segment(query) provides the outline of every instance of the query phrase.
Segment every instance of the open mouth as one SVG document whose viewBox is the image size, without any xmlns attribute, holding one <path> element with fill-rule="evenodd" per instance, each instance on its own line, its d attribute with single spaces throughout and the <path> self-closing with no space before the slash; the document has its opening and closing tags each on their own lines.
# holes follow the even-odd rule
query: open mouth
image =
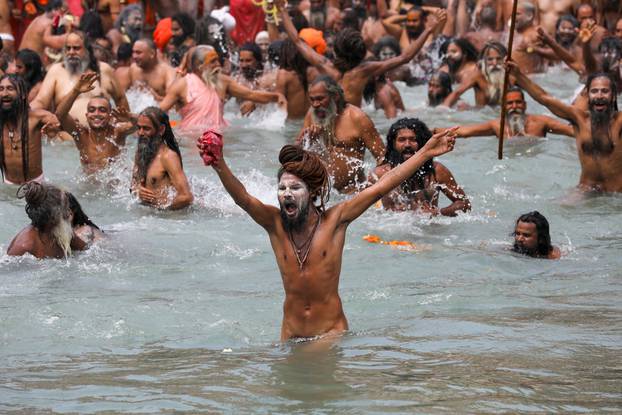
<svg viewBox="0 0 622 415">
<path fill-rule="evenodd" d="M 415 154 L 415 151 L 413 150 L 407 149 L 409 150 L 405 150 L 402 152 L 402 156 L 405 160 L 410 158 L 411 157 Z"/>
<path fill-rule="evenodd" d="M 291 217 L 296 215 L 298 210 L 296 203 L 292 201 L 286 201 L 283 203 L 283 207 L 286 214 Z"/>
</svg>

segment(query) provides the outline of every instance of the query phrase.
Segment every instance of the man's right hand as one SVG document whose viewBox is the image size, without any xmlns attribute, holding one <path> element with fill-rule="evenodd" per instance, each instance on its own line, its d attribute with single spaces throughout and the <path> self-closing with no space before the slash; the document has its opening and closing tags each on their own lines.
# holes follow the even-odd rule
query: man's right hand
<svg viewBox="0 0 622 415">
<path fill-rule="evenodd" d="M 197 141 L 197 146 L 199 150 L 201 158 L 203 159 L 205 165 L 208 166 L 218 167 L 218 163 L 223 159 L 223 144 L 222 135 L 212 130 L 206 130 L 203 134 Z"/>
<path fill-rule="evenodd" d="M 446 130 L 433 135 L 424 146 L 422 150 L 427 157 L 428 158 L 436 157 L 451 151 L 454 149 L 455 141 L 456 137 L 455 132 L 460 127 L 456 126 L 450 128 Z"/>
<path fill-rule="evenodd" d="M 99 75 L 94 72 L 86 72 L 81 75 L 78 81 L 74 87 L 74 90 L 80 94 L 85 93 L 91 91 L 95 88 L 95 82 L 99 79 Z"/>
</svg>

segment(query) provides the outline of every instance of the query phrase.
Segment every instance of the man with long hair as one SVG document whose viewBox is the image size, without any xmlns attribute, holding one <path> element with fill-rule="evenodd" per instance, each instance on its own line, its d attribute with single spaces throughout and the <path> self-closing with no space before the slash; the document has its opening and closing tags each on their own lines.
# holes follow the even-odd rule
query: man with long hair
<svg viewBox="0 0 622 415">
<path fill-rule="evenodd" d="M 367 114 L 359 108 L 346 102 L 343 89 L 330 77 L 323 75 L 317 77 L 310 85 L 308 94 L 311 106 L 305 117 L 303 126 L 296 142 L 321 155 L 326 164 L 335 189 L 344 193 L 350 193 L 361 187 L 365 181 L 363 163 L 366 149 L 370 151 L 376 160 L 377 164 L 381 164 L 384 158 L 384 145 L 373 123 Z"/>
<path fill-rule="evenodd" d="M 304 117 L 309 107 L 309 102 L 307 93 L 309 81 L 313 77 L 317 76 L 317 69 L 311 66 L 298 51 L 295 45 L 290 39 L 285 39 L 281 47 L 279 57 L 279 69 L 277 74 L 275 91 L 284 95 L 287 100 L 287 110 L 289 119 L 299 119 Z"/>
<path fill-rule="evenodd" d="M 0 171 L 6 184 L 21 184 L 32 180 L 43 181 L 41 136 L 42 132 L 51 134 L 58 131 L 59 125 L 57 118 L 46 110 L 33 110 L 29 108 L 25 82 L 20 76 L 8 74 L 0 77 L 0 130 L 2 130 L 0 152 Z"/>
<path fill-rule="evenodd" d="M 75 31 L 69 34 L 66 39 L 63 55 L 63 62 L 54 64 L 50 67 L 37 96 L 31 103 L 32 109 L 51 109 L 56 107 L 62 98 L 66 96 L 77 82 L 82 74 L 86 72 L 92 72 L 98 74 L 98 82 L 92 90 L 80 96 L 70 110 L 70 115 L 86 125 L 86 108 L 90 98 L 102 95 L 113 99 L 117 107 L 129 107 L 124 93 L 115 79 L 112 67 L 105 63 L 96 61 L 89 43 L 83 33 Z"/>
<path fill-rule="evenodd" d="M 581 168 L 579 186 L 582 190 L 600 192 L 622 192 L 622 147 L 619 142 L 622 137 L 622 113 L 618 112 L 616 84 L 608 73 L 591 74 L 586 81 L 586 89 L 589 107 L 587 111 L 581 108 L 568 105 L 550 95 L 525 75 L 514 61 L 508 61 L 506 66 L 516 78 L 516 83 L 537 101 L 559 117 L 567 120 L 572 124 Z"/>
<path fill-rule="evenodd" d="M 137 128 L 138 144 L 136 150 L 132 181 L 132 191 L 136 193 L 142 203 L 156 208 L 173 210 L 185 208 L 193 202 L 193 196 L 186 176 L 183 169 L 182 159 L 178 144 L 171 127 L 169 119 L 165 112 L 156 107 L 148 107 L 139 114 L 136 124 Z"/>
<path fill-rule="evenodd" d="M 470 210 L 471 205 L 463 189 L 458 185 L 449 169 L 442 164 L 430 158 L 418 168 L 415 172 L 392 191 L 383 196 L 382 202 L 385 209 L 394 210 L 411 210 L 426 214 L 450 216 L 456 216 L 459 211 L 466 212 Z M 371 178 L 372 182 L 379 180 L 388 173 L 414 156 L 423 148 L 431 138 L 432 134 L 425 123 L 415 118 L 402 118 L 391 125 L 387 136 L 386 163 L 376 168 Z M 444 208 L 439 208 L 439 195 L 441 191 L 452 203 Z"/>
<path fill-rule="evenodd" d="M 65 258 L 75 250 L 86 250 L 86 245 L 74 232 L 72 225 L 73 213 L 70 207 L 67 193 L 57 187 L 50 184 L 40 184 L 36 182 L 30 182 L 23 185 L 18 189 L 17 197 L 26 199 L 26 212 L 32 223 L 18 233 L 10 243 L 6 254 L 13 256 L 19 256 L 30 254 L 40 259 L 47 258 Z"/>
<path fill-rule="evenodd" d="M 550 259 L 559 259 L 561 255 L 559 248 L 552 245 L 549 230 L 549 224 L 546 218 L 536 210 L 522 215 L 517 219 L 513 234 L 514 238 L 513 251 L 532 257 Z"/>
<path fill-rule="evenodd" d="M 265 229 L 268 234 L 282 279 L 285 292 L 284 311 L 281 333 L 281 341 L 297 338 L 310 339 L 326 335 L 338 335 L 349 329 L 338 291 L 343 251 L 348 226 L 371 206 L 413 174 L 429 159 L 453 150 L 454 140 L 449 131 L 435 136 L 414 156 L 387 174 L 376 183 L 345 201 L 330 207 L 326 206 L 330 189 L 328 171 L 318 156 L 297 146 L 287 145 L 282 148 L 279 155 L 280 168 L 278 175 L 278 207 L 265 204 L 248 193 L 244 186 L 233 174 L 222 157 L 222 140 L 207 132 L 198 143 L 203 160 L 214 168 L 225 188 L 237 204 L 249 214 L 253 220 Z"/>
<path fill-rule="evenodd" d="M 25 82 L 28 95 L 28 102 L 31 102 L 37 95 L 41 86 L 46 73 L 39 55 L 35 51 L 28 49 L 21 49 L 16 53 L 13 64 L 8 68 L 7 73 L 14 73 L 21 76 Z"/>
</svg>

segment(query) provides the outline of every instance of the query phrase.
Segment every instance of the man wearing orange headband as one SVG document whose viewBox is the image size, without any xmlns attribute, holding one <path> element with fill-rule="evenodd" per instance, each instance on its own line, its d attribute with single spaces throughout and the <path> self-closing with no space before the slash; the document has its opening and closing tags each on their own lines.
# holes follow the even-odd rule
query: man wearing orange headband
<svg viewBox="0 0 622 415">
<path fill-rule="evenodd" d="M 287 102 L 282 94 L 260 91 L 253 91 L 241 85 L 230 77 L 221 73 L 221 65 L 219 57 L 212 46 L 201 45 L 189 51 L 188 72 L 183 78 L 179 78 L 172 84 L 159 107 L 164 111 L 168 111 L 175 106 L 182 118 L 179 128 L 189 134 L 208 129 L 212 129 L 221 132 L 227 124 L 223 117 L 223 109 L 225 98 L 229 96 L 260 103 L 278 102 L 280 106 L 285 106 Z"/>
</svg>

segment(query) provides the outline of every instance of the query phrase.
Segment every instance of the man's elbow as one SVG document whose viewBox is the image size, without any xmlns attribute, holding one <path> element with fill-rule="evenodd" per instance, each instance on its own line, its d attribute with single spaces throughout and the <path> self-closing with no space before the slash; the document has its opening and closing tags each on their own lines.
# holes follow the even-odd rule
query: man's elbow
<svg viewBox="0 0 622 415">
<path fill-rule="evenodd" d="M 193 203 L 194 199 L 194 198 L 193 194 L 189 192 L 190 193 L 185 193 L 178 196 L 175 206 L 176 204 L 176 209 L 181 209 L 185 208 L 189 206 Z"/>
</svg>

